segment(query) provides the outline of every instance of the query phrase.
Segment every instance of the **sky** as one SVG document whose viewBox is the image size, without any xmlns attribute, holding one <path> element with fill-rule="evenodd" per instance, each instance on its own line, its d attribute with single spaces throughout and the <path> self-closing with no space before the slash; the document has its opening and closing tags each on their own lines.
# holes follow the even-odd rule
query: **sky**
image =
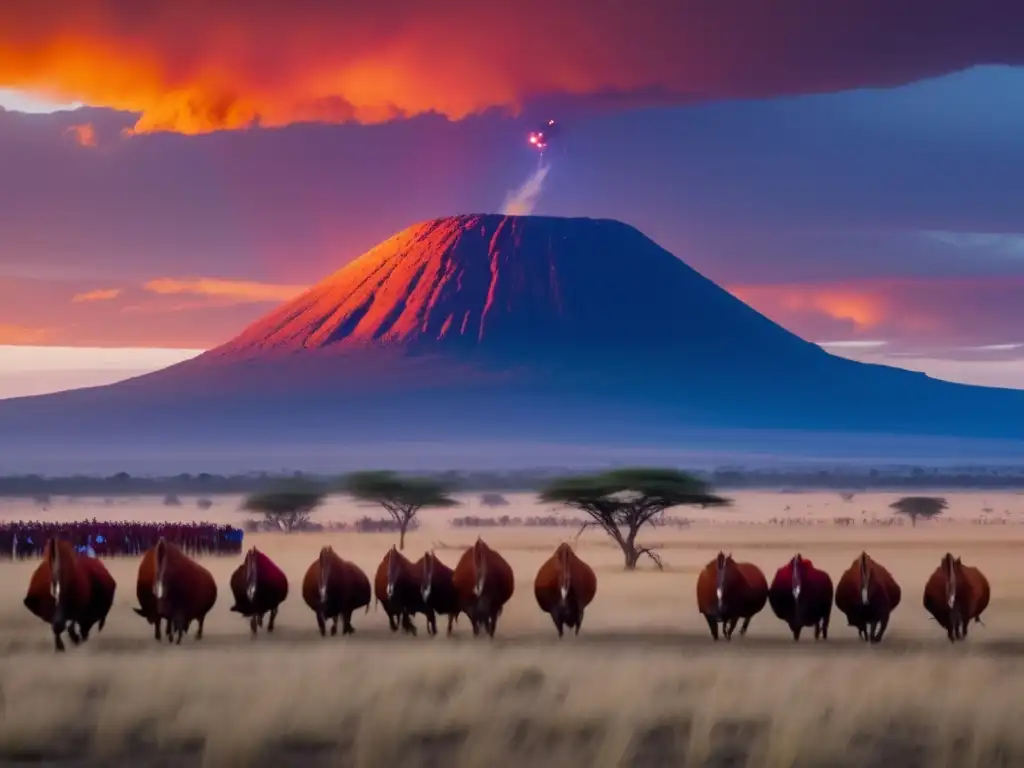
<svg viewBox="0 0 1024 768">
<path fill-rule="evenodd" d="M 837 354 L 909 368 L 956 381 L 1024 389 L 1024 8 L 1014 0 L 834 0 L 826 14 L 811 0 L 754 5 L 736 0 L 563 0 L 559 3 L 383 0 L 354 9 L 310 0 L 141 3 L 124 0 L 40 0 L 0 5 L 0 398 L 98 384 L 158 368 L 230 339 L 252 321 L 402 228 L 435 215 L 496 211 L 536 165 L 525 135 L 551 116 L 562 124 L 533 213 L 625 220 L 776 322 Z"/>
</svg>

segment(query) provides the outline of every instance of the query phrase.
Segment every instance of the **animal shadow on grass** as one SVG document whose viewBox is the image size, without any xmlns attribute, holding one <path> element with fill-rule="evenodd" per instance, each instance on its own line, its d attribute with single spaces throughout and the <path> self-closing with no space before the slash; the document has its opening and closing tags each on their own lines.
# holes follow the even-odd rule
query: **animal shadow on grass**
<svg viewBox="0 0 1024 768">
<path fill-rule="evenodd" d="M 506 755 L 510 763 L 550 768 L 559 768 L 571 766 L 585 766 L 595 764 L 600 752 L 603 730 L 600 724 L 596 723 L 567 727 L 561 727 L 524 718 L 510 723 Z"/>
<path fill-rule="evenodd" d="M 420 768 L 446 768 L 457 763 L 461 751 L 469 735 L 467 730 L 454 729 L 435 733 L 411 734 L 402 740 L 396 765 Z"/>
<path fill-rule="evenodd" d="M 742 768 L 750 764 L 759 764 L 758 756 L 764 749 L 770 728 L 770 722 L 765 720 L 724 720 L 714 724 L 709 735 L 709 754 L 703 765 L 707 768 Z"/>
<path fill-rule="evenodd" d="M 643 729 L 632 737 L 628 751 L 628 755 L 623 768 L 674 768 L 685 766 L 692 725 L 689 720 L 666 720 Z"/>
</svg>

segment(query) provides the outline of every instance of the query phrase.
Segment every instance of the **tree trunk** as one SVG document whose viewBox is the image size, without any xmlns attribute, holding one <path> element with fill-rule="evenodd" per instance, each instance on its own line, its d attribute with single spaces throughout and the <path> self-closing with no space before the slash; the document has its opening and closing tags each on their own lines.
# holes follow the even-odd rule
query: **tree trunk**
<svg viewBox="0 0 1024 768">
<path fill-rule="evenodd" d="M 639 555 L 636 550 L 635 546 L 623 544 L 622 548 L 625 556 L 625 570 L 632 571 L 636 569 L 639 559 Z"/>
<path fill-rule="evenodd" d="M 410 519 L 411 518 L 406 517 L 401 520 L 399 524 L 400 528 L 400 532 L 399 551 L 404 551 L 404 547 L 406 532 Z"/>
<path fill-rule="evenodd" d="M 619 542 L 625 557 L 625 570 L 630 571 L 635 570 L 640 556 L 637 550 L 635 540 L 636 536 L 636 532 L 630 532 L 624 540 Z"/>
</svg>

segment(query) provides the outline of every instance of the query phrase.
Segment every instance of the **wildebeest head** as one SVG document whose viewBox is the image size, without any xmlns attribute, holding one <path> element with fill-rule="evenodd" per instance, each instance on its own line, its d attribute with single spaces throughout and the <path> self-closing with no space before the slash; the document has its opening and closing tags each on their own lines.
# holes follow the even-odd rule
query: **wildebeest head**
<svg viewBox="0 0 1024 768">
<path fill-rule="evenodd" d="M 318 588 L 321 605 L 326 605 L 331 565 L 330 561 L 333 550 L 331 546 L 327 545 L 321 549 L 319 557 L 319 573 Z"/>
<path fill-rule="evenodd" d="M 474 594 L 477 598 L 481 597 L 485 589 L 487 573 L 487 547 L 479 536 L 473 547 L 473 557 L 475 577 Z"/>
<path fill-rule="evenodd" d="M 724 613 L 726 605 L 727 583 L 727 579 L 734 564 L 731 553 L 727 555 L 720 550 L 716 558 L 716 596 L 717 608 L 719 615 Z"/>
<path fill-rule="evenodd" d="M 245 559 L 246 589 L 246 597 L 251 604 L 254 600 L 256 595 L 258 570 L 257 550 L 254 545 L 247 553 Z"/>
<path fill-rule="evenodd" d="M 954 558 L 948 551 L 943 557 L 941 566 L 945 576 L 945 598 L 949 612 L 950 626 L 954 626 L 959 623 L 962 607 L 958 598 L 958 593 L 962 577 L 961 570 L 962 566 L 960 558 Z"/>
<path fill-rule="evenodd" d="M 64 585 L 69 574 L 70 563 L 65 562 L 66 552 L 62 551 L 62 542 L 56 538 L 50 538 L 45 545 L 45 552 L 50 572 L 50 590 L 54 603 L 54 610 L 52 622 L 55 627 L 63 624 L 65 613 L 65 592 Z"/>
<path fill-rule="evenodd" d="M 795 603 L 799 604 L 801 594 L 803 590 L 804 570 L 804 562 L 801 555 L 798 553 L 791 559 L 791 573 L 792 595 Z"/>
<path fill-rule="evenodd" d="M 862 551 L 859 561 L 861 593 L 861 601 L 863 606 L 867 606 L 869 602 L 870 585 L 872 572 L 870 565 L 870 559 L 866 554 L 866 552 Z"/>
<path fill-rule="evenodd" d="M 428 601 L 430 596 L 433 580 L 435 557 L 433 551 L 427 551 L 424 555 L 421 576 L 421 594 L 424 602 Z"/>
<path fill-rule="evenodd" d="M 164 539 L 160 538 L 156 545 L 155 551 L 156 571 L 153 587 L 153 593 L 157 600 L 162 600 L 166 592 L 166 587 L 165 583 L 167 563 L 167 547 Z"/>
<path fill-rule="evenodd" d="M 386 555 L 387 561 L 387 580 L 386 593 L 389 600 L 393 599 L 395 586 L 399 573 L 399 561 L 396 547 L 393 544 Z"/>
<path fill-rule="evenodd" d="M 559 591 L 562 604 L 564 605 L 568 599 L 569 594 L 572 587 L 571 561 L 570 557 L 572 552 L 571 547 L 566 543 L 562 543 L 558 549 L 559 573 Z"/>
<path fill-rule="evenodd" d="M 50 538 L 46 544 L 50 574 L 50 587 L 51 595 L 58 606 L 61 604 L 61 577 L 62 575 L 60 554 L 56 539 Z"/>
</svg>

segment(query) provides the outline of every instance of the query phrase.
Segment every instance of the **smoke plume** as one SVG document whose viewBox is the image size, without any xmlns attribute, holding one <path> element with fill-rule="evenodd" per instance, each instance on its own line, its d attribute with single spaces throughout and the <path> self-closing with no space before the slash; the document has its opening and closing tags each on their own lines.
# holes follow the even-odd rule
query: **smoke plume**
<svg viewBox="0 0 1024 768">
<path fill-rule="evenodd" d="M 543 162 L 519 187 L 509 192 L 502 206 L 502 214 L 507 215 L 528 215 L 532 212 L 543 189 L 543 185 L 551 166 Z"/>
</svg>

